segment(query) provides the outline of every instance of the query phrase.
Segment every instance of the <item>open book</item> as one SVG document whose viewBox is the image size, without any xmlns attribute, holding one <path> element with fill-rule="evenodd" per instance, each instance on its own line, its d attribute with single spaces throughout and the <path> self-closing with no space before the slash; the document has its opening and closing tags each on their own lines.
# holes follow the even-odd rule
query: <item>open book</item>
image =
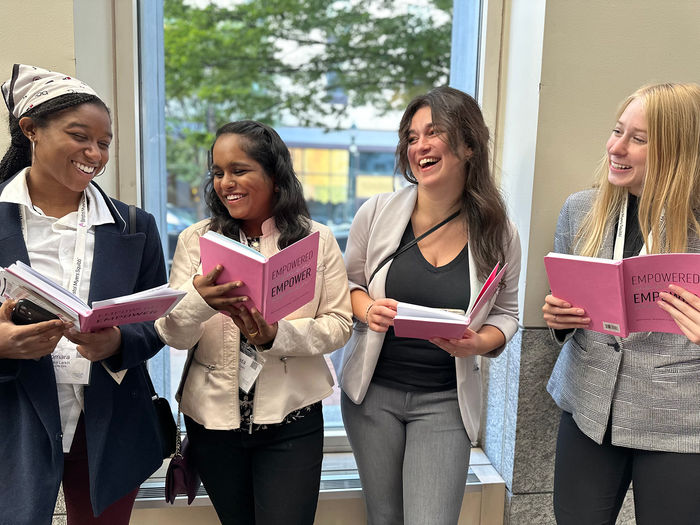
<svg viewBox="0 0 700 525">
<path fill-rule="evenodd" d="M 78 297 L 52 281 L 21 261 L 17 262 L 0 271 L 0 293 L 7 298 L 17 300 L 26 298 L 58 316 L 64 321 L 71 322 L 82 332 L 89 332 L 108 327 L 154 320 L 168 313 L 184 297 L 185 292 L 169 288 L 165 285 L 128 295 L 106 300 L 93 302 L 92 308 Z"/>
<path fill-rule="evenodd" d="M 638 256 L 620 260 L 614 260 L 555 253 L 550 253 L 544 258 L 552 295 L 583 309 L 591 321 L 589 330 L 625 337 L 632 332 L 644 332 L 648 331 L 674 333 L 682 333 L 670 316 L 656 304 L 661 291 L 669 292 L 668 284 L 676 284 L 696 294 L 700 293 L 700 254 L 658 254 Z"/>
<path fill-rule="evenodd" d="M 499 270 L 499 264 L 497 263 L 481 289 L 471 309 L 466 316 L 446 310 L 399 302 L 397 308 L 397 314 L 394 318 L 394 331 L 397 336 L 422 339 L 440 338 L 451 339 L 460 339 L 473 320 L 484 308 L 490 308 L 496 298 L 500 283 L 507 267 L 507 263 Z"/>
<path fill-rule="evenodd" d="M 276 322 L 312 300 L 314 296 L 319 242 L 319 232 L 315 232 L 289 246 L 268 258 L 246 245 L 215 232 L 209 230 L 200 239 L 200 254 L 204 275 L 208 273 L 218 264 L 224 268 L 216 283 L 223 283 L 242 280 L 243 286 L 232 291 L 231 296 L 246 296 L 250 299 L 243 303 L 249 308 L 255 306 L 269 324 Z"/>
</svg>

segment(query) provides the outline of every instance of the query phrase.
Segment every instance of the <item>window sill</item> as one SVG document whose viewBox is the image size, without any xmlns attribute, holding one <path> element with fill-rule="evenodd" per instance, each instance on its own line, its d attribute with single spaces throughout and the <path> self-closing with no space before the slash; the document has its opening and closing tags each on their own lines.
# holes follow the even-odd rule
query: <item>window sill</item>
<svg viewBox="0 0 700 525">
<path fill-rule="evenodd" d="M 331 452 L 325 451 L 323 462 L 319 500 L 353 499 L 362 497 L 362 490 L 354 458 L 351 452 Z M 471 450 L 469 471 L 465 488 L 465 493 L 476 492 L 482 492 L 486 486 L 502 485 L 504 491 L 506 484 L 490 463 L 487 457 L 479 447 Z M 170 460 L 166 460 L 157 472 L 140 487 L 134 509 L 146 509 L 170 507 L 171 505 L 165 501 L 164 492 L 164 477 Z M 204 487 L 200 486 L 198 494 L 191 506 L 210 506 L 211 503 Z M 187 507 L 187 498 L 180 495 L 172 506 L 181 507 Z"/>
</svg>

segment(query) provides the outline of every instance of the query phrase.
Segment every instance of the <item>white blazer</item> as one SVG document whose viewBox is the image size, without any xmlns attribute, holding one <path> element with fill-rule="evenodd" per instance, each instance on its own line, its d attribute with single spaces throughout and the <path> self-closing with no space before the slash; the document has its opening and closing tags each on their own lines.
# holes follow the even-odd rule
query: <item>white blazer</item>
<svg viewBox="0 0 700 525">
<path fill-rule="evenodd" d="M 417 197 L 417 187 L 413 185 L 396 192 L 376 195 L 363 204 L 356 214 L 350 229 L 345 255 L 345 261 L 351 291 L 358 288 L 367 291 L 373 299 L 386 297 L 385 282 L 391 262 L 383 266 L 376 274 L 367 288 L 369 277 L 381 261 L 396 250 L 413 211 Z M 358 404 L 362 402 L 372 378 L 384 339 L 385 334 L 368 330 L 368 326 L 361 320 L 355 319 L 353 336 L 346 346 L 335 353 L 333 357 L 340 386 L 352 401 Z M 505 286 L 480 313 L 472 322 L 470 329 L 477 330 L 484 324 L 495 326 L 504 334 L 507 342 L 518 330 L 518 287 L 521 253 L 519 237 L 515 226 L 511 224 L 511 236 L 505 250 L 508 267 L 504 278 Z M 475 442 L 478 438 L 482 399 L 480 357 L 455 358 L 459 405 L 465 428 L 471 441 Z M 469 250 L 470 310 L 484 282 L 478 278 L 470 245 Z M 500 354 L 504 346 L 489 353 L 485 357 L 495 357 Z"/>
</svg>

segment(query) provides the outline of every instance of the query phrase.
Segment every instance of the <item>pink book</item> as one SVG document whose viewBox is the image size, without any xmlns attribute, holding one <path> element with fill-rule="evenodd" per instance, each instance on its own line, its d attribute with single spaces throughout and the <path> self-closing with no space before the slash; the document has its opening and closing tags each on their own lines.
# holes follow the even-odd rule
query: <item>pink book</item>
<svg viewBox="0 0 700 525">
<path fill-rule="evenodd" d="M 396 336 L 421 339 L 443 338 L 448 339 L 459 339 L 463 337 L 464 333 L 479 313 L 483 311 L 487 314 L 496 298 L 499 284 L 504 276 L 507 267 L 507 263 L 499 270 L 498 262 L 482 287 L 468 315 L 453 311 L 399 302 L 397 308 L 397 314 L 394 318 L 394 331 Z"/>
<path fill-rule="evenodd" d="M 232 296 L 246 296 L 250 299 L 244 303 L 248 308 L 255 306 L 269 324 L 278 321 L 312 300 L 314 298 L 320 232 L 315 232 L 300 240 L 268 258 L 246 245 L 210 230 L 200 238 L 200 254 L 204 274 L 209 273 L 218 263 L 224 268 L 216 283 L 220 284 L 232 281 L 243 281 L 243 286 L 234 290 Z"/>
<path fill-rule="evenodd" d="M 2 296 L 17 300 L 26 298 L 57 315 L 65 321 L 73 322 L 81 332 L 89 332 L 108 327 L 140 322 L 152 321 L 169 313 L 184 296 L 185 292 L 169 288 L 165 285 L 117 298 L 94 302 L 92 308 L 75 295 L 42 275 L 21 261 L 17 262 L 2 270 Z"/>
<path fill-rule="evenodd" d="M 669 291 L 668 284 L 676 284 L 696 294 L 700 293 L 700 254 L 689 254 L 679 253 L 646 255 L 627 258 L 620 261 L 555 253 L 551 253 L 544 257 L 552 295 L 565 300 L 574 306 L 582 308 L 591 319 L 590 330 L 626 337 L 633 332 L 652 332 L 683 333 L 670 316 L 656 304 L 660 291 Z"/>
</svg>

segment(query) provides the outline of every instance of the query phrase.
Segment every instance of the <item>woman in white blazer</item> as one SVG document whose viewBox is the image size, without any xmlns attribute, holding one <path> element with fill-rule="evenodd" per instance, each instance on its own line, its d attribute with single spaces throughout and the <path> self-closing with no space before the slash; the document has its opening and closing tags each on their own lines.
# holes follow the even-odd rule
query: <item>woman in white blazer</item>
<svg viewBox="0 0 700 525">
<path fill-rule="evenodd" d="M 355 321 L 353 340 L 335 358 L 343 393 L 341 405 L 349 440 L 356 457 L 367 508 L 369 524 L 454 524 L 458 521 L 468 468 L 471 442 L 478 440 L 481 393 L 479 356 L 496 357 L 518 328 L 517 287 L 520 264 L 520 247 L 517 232 L 510 222 L 488 166 L 488 131 L 475 99 L 457 90 L 443 86 L 411 101 L 401 120 L 397 153 L 398 168 L 411 185 L 401 191 L 374 196 L 359 209 L 351 226 L 345 257 Z M 509 264 L 499 294 L 472 323 L 460 340 L 397 338 L 392 327 L 398 301 L 467 311 L 475 301 L 477 293 L 497 262 Z M 378 268 L 381 261 L 446 219 L 450 219 L 404 252 Z"/>
</svg>

